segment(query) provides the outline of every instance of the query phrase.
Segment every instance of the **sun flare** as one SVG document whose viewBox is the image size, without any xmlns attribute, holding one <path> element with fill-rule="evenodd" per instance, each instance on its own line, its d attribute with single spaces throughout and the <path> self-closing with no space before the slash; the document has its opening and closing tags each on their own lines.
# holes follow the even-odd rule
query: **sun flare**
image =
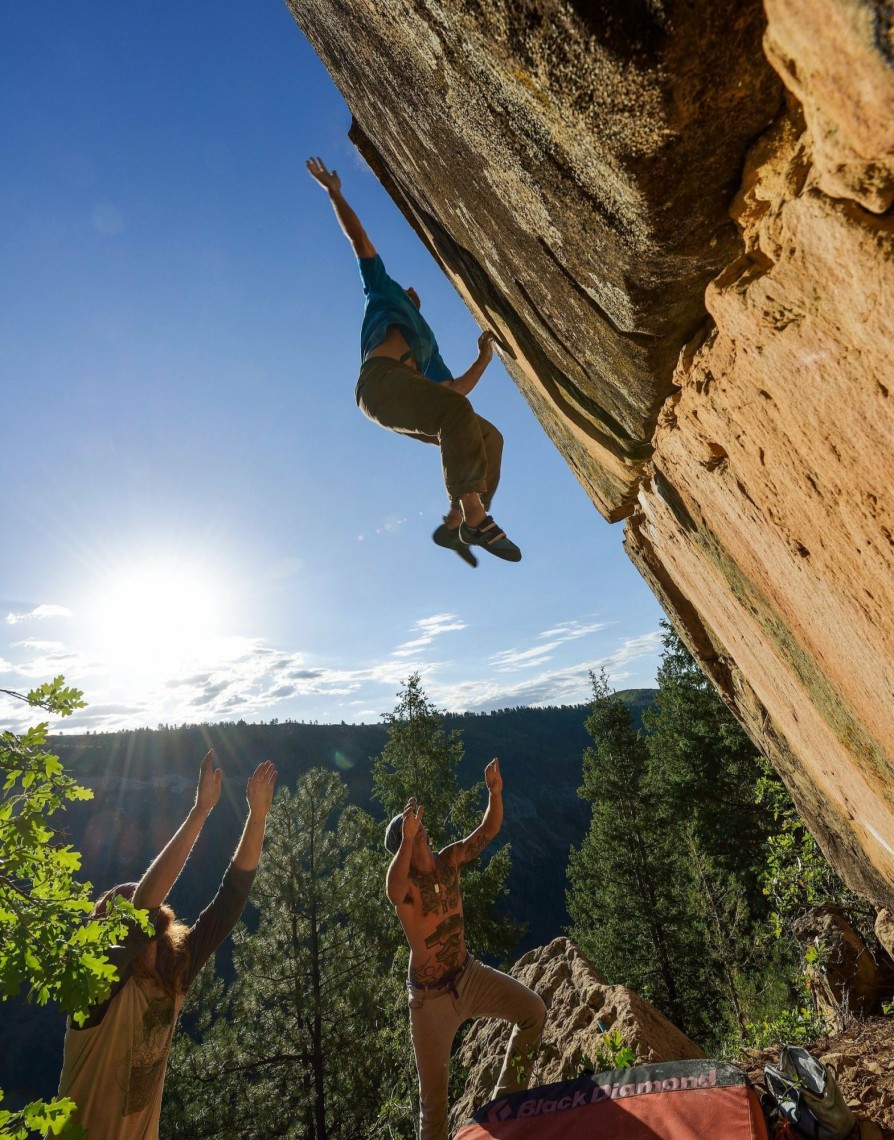
<svg viewBox="0 0 894 1140">
<path fill-rule="evenodd" d="M 176 672 L 191 662 L 200 660 L 220 633 L 220 602 L 218 588 L 199 574 L 164 565 L 139 569 L 112 579 L 97 600 L 95 631 L 99 650 L 109 663 L 128 673 L 159 677 Z"/>
</svg>

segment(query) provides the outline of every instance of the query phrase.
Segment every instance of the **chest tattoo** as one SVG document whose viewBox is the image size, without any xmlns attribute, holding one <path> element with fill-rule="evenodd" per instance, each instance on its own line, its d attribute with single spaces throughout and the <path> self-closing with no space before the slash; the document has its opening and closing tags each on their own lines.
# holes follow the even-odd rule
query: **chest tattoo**
<svg viewBox="0 0 894 1140">
<path fill-rule="evenodd" d="M 460 898 L 458 869 L 452 864 L 445 865 L 437 860 L 433 871 L 429 873 L 410 872 L 410 877 L 420 891 L 423 916 L 432 913 L 440 913 L 445 914 L 459 905 Z"/>
</svg>

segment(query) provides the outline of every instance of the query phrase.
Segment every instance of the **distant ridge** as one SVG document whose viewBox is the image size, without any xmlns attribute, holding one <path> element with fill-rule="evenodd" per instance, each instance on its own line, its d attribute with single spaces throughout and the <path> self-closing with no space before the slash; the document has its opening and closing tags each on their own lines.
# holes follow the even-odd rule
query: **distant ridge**
<svg viewBox="0 0 894 1140">
<path fill-rule="evenodd" d="M 53 737 L 52 744 L 69 771 L 94 789 L 94 800 L 68 810 L 68 829 L 71 841 L 84 855 L 84 874 L 98 886 L 138 876 L 187 807 L 199 760 L 209 747 L 215 747 L 231 795 L 225 795 L 202 840 L 212 849 L 229 849 L 241 826 L 242 792 L 246 778 L 261 759 L 272 759 L 280 771 L 280 781 L 293 786 L 302 773 L 315 765 L 337 770 L 345 780 L 351 801 L 380 815 L 379 805 L 370 803 L 371 761 L 383 748 L 388 734 L 383 724 L 311 724 L 293 721 L 252 724 L 241 721 Z M 504 839 L 512 844 L 513 868 L 509 908 L 530 925 L 524 948 L 548 941 L 567 920 L 564 904 L 564 871 L 569 846 L 580 841 L 588 820 L 587 806 L 577 797 L 583 751 L 591 741 L 584 727 L 589 704 L 541 707 L 518 707 L 483 713 L 444 714 L 445 729 L 461 731 L 465 752 L 461 782 L 474 783 L 491 757 L 500 756 L 507 789 Z M 206 878 L 186 875 L 174 903 L 187 910 L 205 901 Z M 618 691 L 640 727 L 642 713 L 654 699 L 655 689 L 631 689 Z M 538 914 L 518 914 L 521 900 L 538 899 Z"/>
</svg>

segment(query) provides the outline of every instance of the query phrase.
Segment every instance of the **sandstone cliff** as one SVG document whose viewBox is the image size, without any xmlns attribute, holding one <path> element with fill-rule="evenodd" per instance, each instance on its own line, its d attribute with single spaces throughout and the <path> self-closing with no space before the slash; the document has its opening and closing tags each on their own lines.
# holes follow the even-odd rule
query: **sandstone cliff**
<svg viewBox="0 0 894 1140">
<path fill-rule="evenodd" d="M 894 403 L 886 363 L 894 319 L 894 16 L 887 0 L 766 0 L 620 0 L 287 0 L 356 116 L 353 139 L 481 322 L 498 329 L 508 348 L 506 366 L 605 518 L 627 518 L 626 547 L 678 629 L 759 747 L 776 765 L 826 853 L 848 882 L 881 906 L 894 907 L 894 634 L 894 501 L 891 490 Z"/>
</svg>

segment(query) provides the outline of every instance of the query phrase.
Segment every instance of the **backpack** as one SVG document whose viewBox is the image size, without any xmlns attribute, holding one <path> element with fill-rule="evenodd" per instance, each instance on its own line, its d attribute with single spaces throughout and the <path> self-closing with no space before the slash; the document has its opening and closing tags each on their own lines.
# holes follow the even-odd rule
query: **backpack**
<svg viewBox="0 0 894 1140">
<path fill-rule="evenodd" d="M 846 1105 L 831 1071 L 805 1049 L 794 1046 L 784 1046 L 780 1054 L 779 1068 L 767 1064 L 764 1069 L 767 1087 L 777 1104 L 779 1111 L 791 1124 L 797 1133 L 812 1140 L 843 1140 L 853 1129 L 857 1122 L 852 1110 Z"/>
<path fill-rule="evenodd" d="M 725 1140 L 769 1140 L 758 1098 L 740 1067 L 710 1059 L 642 1065 L 634 1068 L 584 1074 L 574 1079 L 514 1093 L 484 1105 L 456 1132 L 454 1140 L 658 1140 L 702 1140 L 706 1137 L 721 1137 Z"/>
</svg>

